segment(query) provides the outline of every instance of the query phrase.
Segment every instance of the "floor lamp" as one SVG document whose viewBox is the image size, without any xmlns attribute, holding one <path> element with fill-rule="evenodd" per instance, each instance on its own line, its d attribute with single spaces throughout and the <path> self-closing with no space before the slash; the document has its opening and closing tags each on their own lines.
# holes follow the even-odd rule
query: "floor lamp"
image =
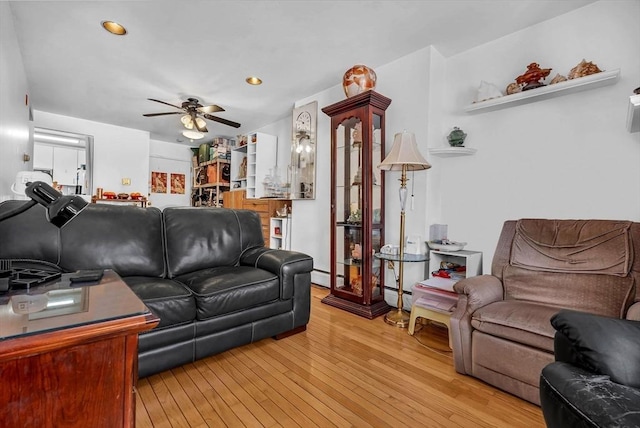
<svg viewBox="0 0 640 428">
<path fill-rule="evenodd" d="M 407 327 L 409 322 L 409 315 L 403 312 L 403 267 L 405 239 L 405 211 L 407 190 L 406 185 L 407 180 L 406 175 L 406 171 L 424 170 L 432 167 L 420 153 L 418 149 L 414 134 L 409 132 L 395 133 L 393 145 L 389 154 L 378 167 L 383 170 L 401 171 L 400 186 L 399 193 L 401 209 L 400 226 L 399 265 L 397 309 L 393 309 L 385 315 L 385 322 L 392 325 L 402 328 Z"/>
</svg>

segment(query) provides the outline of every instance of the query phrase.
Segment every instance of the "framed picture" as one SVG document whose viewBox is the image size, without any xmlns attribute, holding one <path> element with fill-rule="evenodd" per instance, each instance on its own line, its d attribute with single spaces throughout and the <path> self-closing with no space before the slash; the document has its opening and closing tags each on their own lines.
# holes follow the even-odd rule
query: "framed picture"
<svg viewBox="0 0 640 428">
<path fill-rule="evenodd" d="M 163 172 L 151 171 L 151 193 L 167 193 L 167 173 Z"/>
<path fill-rule="evenodd" d="M 171 173 L 170 176 L 171 180 L 170 181 L 170 194 L 185 194 L 185 174 L 175 173 Z"/>
</svg>

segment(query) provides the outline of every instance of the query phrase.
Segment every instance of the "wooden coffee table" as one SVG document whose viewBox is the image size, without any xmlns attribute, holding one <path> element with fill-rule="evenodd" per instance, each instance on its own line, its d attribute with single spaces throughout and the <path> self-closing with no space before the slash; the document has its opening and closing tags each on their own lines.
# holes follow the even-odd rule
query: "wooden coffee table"
<svg viewBox="0 0 640 428">
<path fill-rule="evenodd" d="M 40 285 L 29 290 L 18 290 L 0 294 L 0 425 L 7 428 L 31 426 L 46 427 L 130 427 L 135 425 L 135 387 L 137 380 L 138 333 L 152 329 L 159 321 L 121 279 L 115 272 L 107 270 L 99 284 L 78 286 L 72 286 L 65 274 L 56 282 Z"/>
</svg>

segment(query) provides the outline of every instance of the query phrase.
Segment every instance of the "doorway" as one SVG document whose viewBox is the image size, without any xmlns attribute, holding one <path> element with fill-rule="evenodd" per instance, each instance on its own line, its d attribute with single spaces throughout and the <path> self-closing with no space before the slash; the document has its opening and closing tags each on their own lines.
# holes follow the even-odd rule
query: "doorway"
<svg viewBox="0 0 640 428">
<path fill-rule="evenodd" d="M 83 195 L 88 201 L 93 193 L 93 137 L 89 135 L 78 134 L 41 128 L 34 128 L 34 145 L 33 170 L 44 172 L 51 176 L 55 188 L 65 195 L 74 194 Z"/>
</svg>

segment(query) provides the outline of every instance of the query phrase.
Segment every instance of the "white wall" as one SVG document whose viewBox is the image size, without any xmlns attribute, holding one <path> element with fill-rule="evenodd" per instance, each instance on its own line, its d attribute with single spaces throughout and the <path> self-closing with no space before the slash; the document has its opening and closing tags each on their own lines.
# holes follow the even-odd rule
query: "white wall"
<svg viewBox="0 0 640 428">
<path fill-rule="evenodd" d="M 94 167 L 93 184 L 94 188 L 101 187 L 106 191 L 130 193 L 137 192 L 144 194 L 148 194 L 150 175 L 149 165 L 150 145 L 150 140 L 148 132 L 65 116 L 35 110 L 34 115 L 34 125 L 37 127 L 88 135 L 94 136 Z M 131 185 L 122 185 L 122 179 L 128 177 L 131 181 Z"/>
<path fill-rule="evenodd" d="M 429 216 L 428 222 L 449 224 L 449 239 L 469 242 L 467 249 L 484 251 L 484 271 L 488 272 L 502 224 L 505 220 L 527 217 L 556 218 L 592 218 L 640 220 L 640 133 L 628 134 L 625 126 L 628 98 L 640 83 L 640 1 L 601 1 L 450 58 L 446 61 L 444 74 L 443 119 L 438 123 L 440 139 L 432 138 L 429 143 L 433 147 L 445 144 L 444 138 L 453 126 L 460 126 L 468 135 L 466 145 L 479 150 L 475 156 L 442 159 L 431 157 L 439 182 L 436 198 L 441 201 L 440 212 Z M 545 68 L 553 67 L 552 77 L 558 72 L 565 75 L 584 58 L 605 70 L 621 69 L 621 79 L 614 85 L 497 111 L 471 115 L 461 110 L 473 100 L 481 79 L 492 82 L 502 89 L 526 70 L 526 65 L 535 61 Z"/>
<path fill-rule="evenodd" d="M 25 97 L 28 93 L 28 83 L 26 79 L 22 58 L 14 28 L 13 16 L 8 2 L 0 2 L 0 94 L 0 157 L 0 201 L 14 198 L 9 188 L 14 181 L 18 170 L 32 170 L 32 161 L 23 162 L 23 154 L 33 155 L 33 142 L 30 136 L 32 130 L 29 120 L 29 108 L 25 102 Z"/>
<path fill-rule="evenodd" d="M 407 234 L 421 234 L 426 241 L 431 223 L 449 224 L 449 238 L 468 242 L 467 249 L 482 251 L 484 255 L 484 271 L 488 273 L 502 224 L 505 220 L 526 217 L 569 218 L 621 218 L 640 221 L 640 134 L 629 134 L 624 126 L 629 95 L 640 83 L 640 1 L 628 0 L 613 2 L 601 1 L 447 59 L 432 47 L 415 52 L 390 64 L 374 67 L 378 76 L 377 91 L 393 100 L 386 114 L 386 143 L 389 151 L 395 133 L 404 129 L 415 133 L 421 152 L 433 166 L 430 170 L 415 173 L 415 209 L 407 211 Z M 584 58 L 595 61 L 604 70 L 622 69 L 621 78 L 615 85 L 489 113 L 470 115 L 462 110 L 473 100 L 480 81 L 487 80 L 504 87 L 525 71 L 532 60 L 564 74 Z M 295 201 L 293 207 L 292 248 L 313 255 L 315 269 L 329 272 L 330 126 L 329 117 L 318 111 L 318 175 L 315 200 Z M 461 126 L 469 135 L 465 145 L 479 150 L 475 156 L 455 158 L 438 158 L 430 155 L 427 147 L 445 147 L 446 136 L 454 126 Z M 399 238 L 399 208 L 396 173 L 386 173 L 386 242 L 395 244 Z M 336 86 L 296 102 L 297 106 L 316 100 L 320 109 L 345 98 L 338 75 Z M 405 289 L 424 274 L 424 267 L 409 264 L 405 272 Z M 328 276 L 314 275 L 314 282 L 328 285 Z M 387 301 L 395 305 L 395 295 L 387 292 Z M 394 285 L 387 275 L 386 286 Z"/>
<path fill-rule="evenodd" d="M 185 174 L 185 194 L 157 193 L 148 193 L 150 205 L 161 209 L 171 206 L 191 206 L 191 193 L 192 183 L 191 166 L 193 153 L 189 146 L 183 144 L 171 143 L 155 140 L 150 140 L 150 152 L 149 167 L 150 171 L 166 172 L 169 181 L 171 173 Z M 170 192 L 170 185 L 167 190 Z M 150 183 L 148 189 L 150 192 Z"/>
</svg>

